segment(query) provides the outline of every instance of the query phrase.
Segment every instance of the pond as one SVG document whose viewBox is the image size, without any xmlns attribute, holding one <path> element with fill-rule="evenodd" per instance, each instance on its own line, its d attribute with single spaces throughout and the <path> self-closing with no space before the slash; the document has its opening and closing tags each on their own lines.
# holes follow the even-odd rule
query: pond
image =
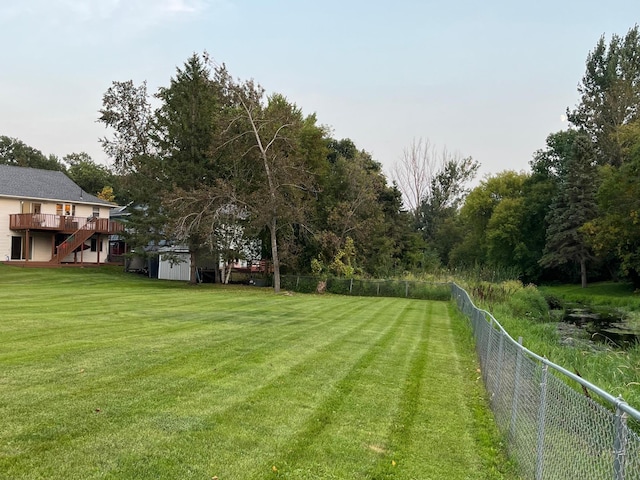
<svg viewBox="0 0 640 480">
<path fill-rule="evenodd" d="M 615 309 L 592 308 L 578 305 L 566 306 L 562 320 L 566 324 L 574 325 L 589 335 L 590 339 L 596 342 L 604 343 L 612 347 L 619 348 L 628 348 L 640 342 L 640 331 L 632 329 L 629 325 L 628 319 L 625 314 Z"/>
</svg>

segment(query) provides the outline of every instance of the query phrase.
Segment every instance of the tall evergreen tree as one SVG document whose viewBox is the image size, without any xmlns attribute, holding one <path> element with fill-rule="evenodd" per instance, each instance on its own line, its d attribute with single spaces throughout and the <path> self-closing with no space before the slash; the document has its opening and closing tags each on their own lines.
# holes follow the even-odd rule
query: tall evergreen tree
<svg viewBox="0 0 640 480">
<path fill-rule="evenodd" d="M 184 64 L 182 68 L 178 68 L 168 87 L 160 88 L 156 96 L 161 102 L 155 117 L 158 151 L 161 158 L 163 174 L 166 182 L 162 208 L 166 216 L 165 234 L 175 241 L 188 247 L 191 259 L 191 281 L 196 282 L 196 270 L 199 256 L 208 253 L 217 253 L 216 233 L 223 216 L 224 206 L 227 202 L 222 189 L 215 189 L 218 178 L 215 138 L 216 130 L 221 128 L 218 119 L 223 104 L 217 94 L 219 90 L 211 77 L 206 55 L 193 54 Z"/>
<path fill-rule="evenodd" d="M 581 96 L 580 102 L 574 110 L 567 109 L 568 118 L 571 123 L 586 132 L 595 144 L 597 159 L 600 164 L 610 164 L 618 167 L 622 161 L 622 153 L 617 136 L 621 126 L 639 118 L 640 110 L 640 32 L 637 24 L 623 37 L 614 34 L 608 44 L 602 35 L 593 51 L 589 53 L 586 62 L 586 71 L 577 89 Z"/>
<path fill-rule="evenodd" d="M 168 87 L 160 88 L 156 96 L 162 103 L 156 114 L 158 145 L 166 170 L 172 184 L 180 188 L 190 189 L 201 183 L 211 184 L 215 181 L 214 140 L 215 131 L 218 126 L 216 120 L 222 106 L 209 70 L 206 57 L 194 54 L 185 63 L 182 68 L 178 68 Z"/>
<path fill-rule="evenodd" d="M 539 262 L 542 267 L 549 268 L 555 267 L 569 263 L 577 263 L 580 267 L 581 285 L 586 288 L 587 282 L 587 263 L 593 256 L 584 231 L 585 224 L 597 216 L 597 203 L 596 199 L 597 185 L 597 173 L 593 146 L 589 138 L 584 135 L 577 135 L 573 144 L 570 157 L 568 158 L 564 175 L 560 178 L 557 195 L 551 206 L 547 219 L 546 242 L 543 255 Z"/>
</svg>

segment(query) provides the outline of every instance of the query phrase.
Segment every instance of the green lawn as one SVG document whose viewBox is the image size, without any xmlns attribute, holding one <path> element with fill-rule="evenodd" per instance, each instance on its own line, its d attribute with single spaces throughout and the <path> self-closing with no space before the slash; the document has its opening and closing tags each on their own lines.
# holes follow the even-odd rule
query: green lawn
<svg viewBox="0 0 640 480">
<path fill-rule="evenodd" d="M 401 299 L 305 295 L 274 295 L 270 290 L 154 281 L 108 269 L 20 269 L 0 265 L 0 479 L 279 479 L 483 479 L 512 478 L 487 410 L 468 331 L 449 303 Z"/>
</svg>

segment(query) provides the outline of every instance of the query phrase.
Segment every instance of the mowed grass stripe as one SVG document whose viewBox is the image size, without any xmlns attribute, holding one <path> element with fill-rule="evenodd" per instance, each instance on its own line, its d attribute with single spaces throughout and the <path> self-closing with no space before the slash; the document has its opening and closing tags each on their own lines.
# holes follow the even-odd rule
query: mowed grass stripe
<svg viewBox="0 0 640 480">
<path fill-rule="evenodd" d="M 395 307 L 378 302 L 372 302 L 380 306 L 379 312 L 368 321 L 381 328 L 357 329 L 318 350 L 308 358 L 283 375 L 256 388 L 254 394 L 245 401 L 238 404 L 218 419 L 223 431 L 227 421 L 241 428 L 234 428 L 236 435 L 220 439 L 216 446 L 217 451 L 224 452 L 212 458 L 212 468 L 222 477 L 238 475 L 241 471 L 250 478 L 260 478 L 260 472 L 270 473 L 274 460 L 274 454 L 291 442 L 291 438 L 314 438 L 330 420 L 330 413 L 337 405 L 349 386 L 348 379 L 358 364 L 367 364 L 372 356 L 371 351 L 387 343 L 394 330 L 399 327 L 399 323 L 389 311 L 398 311 Z M 264 460 L 264 465 L 258 464 L 260 459 Z"/>
<path fill-rule="evenodd" d="M 108 347 L 99 352 L 91 349 L 79 358 L 74 358 L 74 352 L 80 347 L 73 342 L 66 350 L 64 345 L 46 345 L 51 335 L 43 335 L 43 345 L 34 344 L 32 351 L 35 358 L 29 364 L 21 366 L 12 377 L 14 386 L 17 378 L 30 385 L 21 407 L 30 406 L 37 415 L 47 415 L 52 411 L 45 406 L 61 396 L 81 397 L 82 390 L 90 392 L 89 404 L 106 406 L 109 398 L 100 397 L 101 392 L 114 392 L 122 394 L 139 389 L 136 380 L 143 379 L 146 383 L 155 378 L 166 394 L 175 393 L 177 399 L 186 382 L 194 374 L 184 370 L 196 368 L 212 372 L 216 370 L 240 380 L 240 384 L 251 383 L 243 380 L 239 372 L 243 368 L 255 376 L 256 370 L 251 364 L 251 355 L 245 350 L 243 338 L 247 335 L 240 332 L 231 338 L 220 337 L 199 331 L 193 332 L 195 325 L 181 322 L 179 328 L 159 329 L 153 326 L 147 327 L 155 333 L 147 333 L 143 342 L 138 335 L 132 343 L 116 333 L 112 324 L 112 338 L 118 342 L 119 354 L 113 356 Z M 136 408 L 136 404 L 144 405 L 146 397 L 155 395 L 154 389 L 147 387 L 135 396 L 126 396 L 128 409 Z M 260 343 L 251 344 L 255 350 L 273 351 L 273 343 L 268 339 Z M 32 378 L 35 369 L 47 377 L 44 381 L 34 384 Z M 179 366 L 180 378 L 163 378 L 161 373 L 174 371 Z M 301 335 L 313 339 L 305 329 L 295 329 Z M 316 320 L 315 328 L 322 328 L 326 322 Z M 277 328 L 270 328 L 271 335 L 278 337 Z M 217 333 L 217 326 L 213 323 L 211 332 Z M 299 340 L 294 338 L 291 344 L 297 346 Z M 201 357 L 200 363 L 192 361 L 197 356 Z M 268 364 L 263 364 L 265 370 L 272 371 Z M 228 369 L 224 368 L 226 363 L 234 363 Z M 33 367 L 32 362 L 39 364 L 37 368 Z M 261 332 L 257 338 L 264 336 L 265 332 Z M 179 321 L 179 317 L 174 316 L 174 320 Z M 65 378 L 70 382 L 60 382 Z"/>
<path fill-rule="evenodd" d="M 426 323 L 422 315 L 423 305 L 404 302 L 394 321 L 393 328 L 387 329 L 382 337 L 354 362 L 347 374 L 340 379 L 333 391 L 314 412 L 307 422 L 306 427 L 298 432 L 292 442 L 284 445 L 273 457 L 273 462 L 284 474 L 294 478 L 370 478 L 367 473 L 371 466 L 381 456 L 388 456 L 388 432 L 397 415 L 398 399 L 402 391 L 403 379 L 400 375 L 407 370 L 407 366 L 420 339 Z"/>
<path fill-rule="evenodd" d="M 411 300 L 305 295 L 275 296 L 269 290 L 210 286 L 193 287 L 178 283 L 153 281 L 112 271 L 21 270 L 0 266 L 0 419 L 0 478 L 132 479 L 297 478 L 427 478 L 413 473 L 433 461 L 422 439 L 414 437 L 425 421 L 423 410 L 431 408 L 424 401 L 428 388 L 442 390 L 442 377 L 428 377 L 430 344 L 442 342 L 431 333 L 442 304 Z M 47 305 L 46 312 L 12 299 L 12 292 Z M 82 294 L 60 302 L 60 286 L 82 289 Z M 110 305 L 110 309 L 97 308 L 92 304 Z M 437 335 L 451 335 L 444 328 Z"/>
</svg>

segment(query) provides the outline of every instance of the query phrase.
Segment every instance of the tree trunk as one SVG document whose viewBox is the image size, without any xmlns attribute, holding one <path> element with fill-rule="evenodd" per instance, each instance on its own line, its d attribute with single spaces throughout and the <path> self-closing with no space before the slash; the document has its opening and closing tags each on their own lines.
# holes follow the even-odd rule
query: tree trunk
<svg viewBox="0 0 640 480">
<path fill-rule="evenodd" d="M 222 283 L 222 278 L 221 269 L 219 263 L 219 256 L 216 255 L 216 260 L 214 268 L 214 283 Z"/>
<path fill-rule="evenodd" d="M 196 284 L 197 282 L 196 265 L 196 261 L 197 257 L 195 252 L 191 251 L 193 252 L 190 252 L 190 283 L 192 284 Z"/>
<path fill-rule="evenodd" d="M 230 279 L 231 272 L 232 268 L 231 266 L 231 262 L 230 261 L 227 265 L 227 270 L 224 283 L 227 284 L 229 283 Z"/>
<path fill-rule="evenodd" d="M 587 275 L 586 262 L 585 258 L 580 260 L 581 278 L 581 287 L 586 289 L 587 285 Z"/>
<path fill-rule="evenodd" d="M 279 294 L 280 290 L 280 269 L 276 237 L 276 233 L 277 221 L 276 217 L 274 216 L 271 221 L 269 228 L 271 236 L 272 261 L 273 263 L 274 285 L 274 292 Z"/>
</svg>

